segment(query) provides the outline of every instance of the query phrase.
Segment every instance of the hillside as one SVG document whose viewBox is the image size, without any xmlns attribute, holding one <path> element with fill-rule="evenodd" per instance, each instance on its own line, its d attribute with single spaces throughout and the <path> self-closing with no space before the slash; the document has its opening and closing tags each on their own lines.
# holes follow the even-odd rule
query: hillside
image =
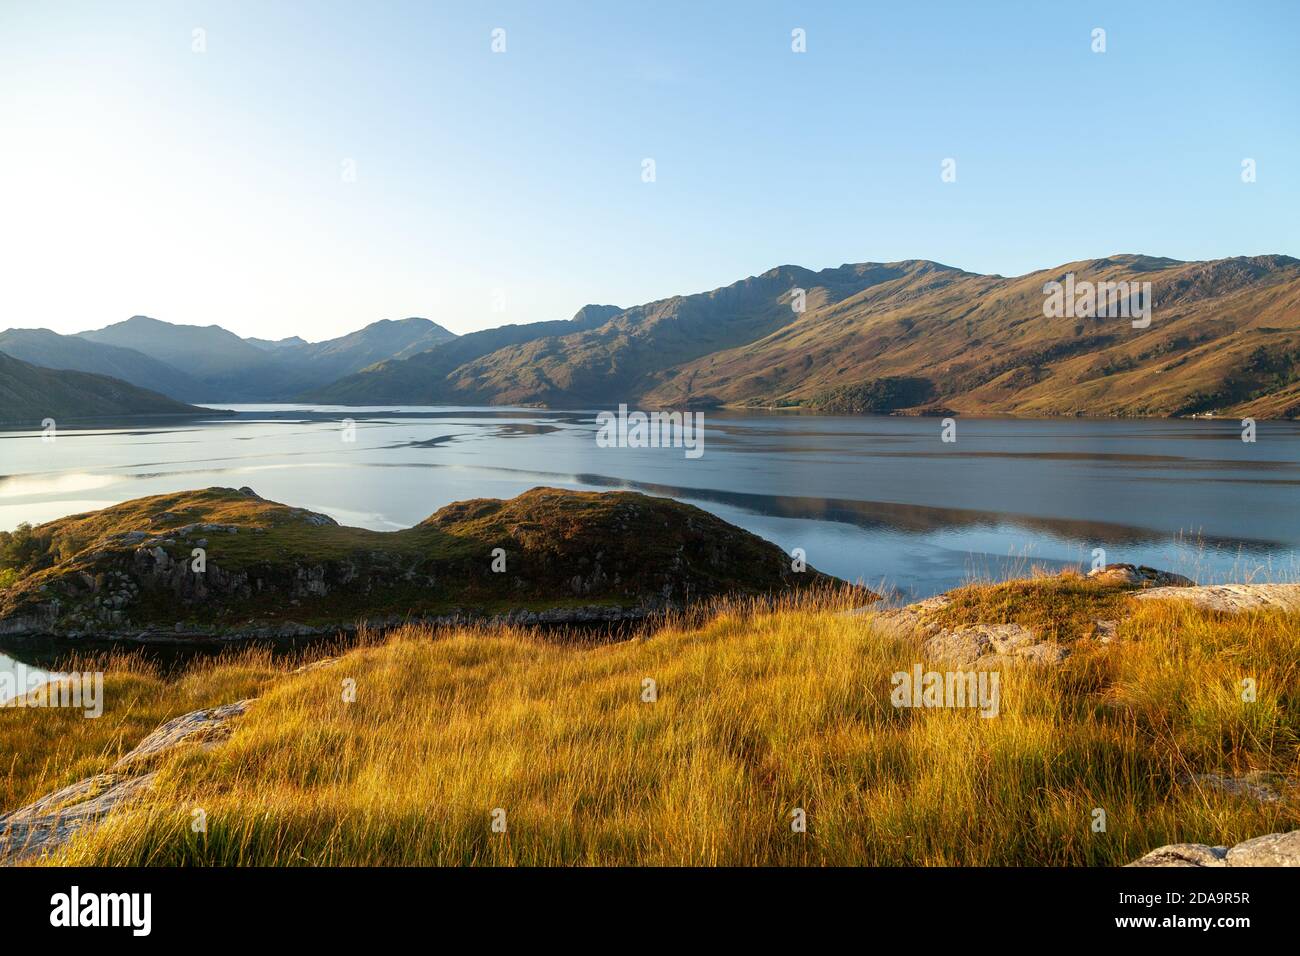
<svg viewBox="0 0 1300 956">
<path fill-rule="evenodd" d="M 774 593 L 836 583 L 813 569 L 796 574 L 781 549 L 694 506 L 628 492 L 584 493 L 539 487 L 508 501 L 481 499 L 450 504 L 413 528 L 388 533 L 339 526 L 329 517 L 261 499 L 249 489 L 209 489 L 141 499 L 0 536 L 0 573 L 15 583 L 0 592 L 0 633 L 185 637 L 291 635 L 354 628 L 360 619 L 383 625 L 416 618 L 508 615 L 558 621 L 614 621 L 724 595 Z M 191 560 L 195 548 L 205 551 L 205 568 L 196 572 Z"/>
<path fill-rule="evenodd" d="M 133 349 L 92 341 L 76 335 L 63 335 L 44 329 L 10 329 L 0 333 L 0 351 L 30 364 L 46 368 L 78 371 L 109 376 L 165 395 L 181 401 L 197 401 L 203 397 L 204 387 L 198 380 L 174 367 Z"/>
<path fill-rule="evenodd" d="M 1277 418 L 1300 413 L 1300 261 L 1280 256 L 1189 264 L 1132 255 L 1069 264 L 1016 279 L 960 277 L 920 292 L 884 286 L 805 317 L 798 327 L 676 369 L 644 397 L 645 402 L 679 403 L 703 393 L 733 404 L 816 404 L 843 387 L 868 387 L 876 380 L 897 377 L 919 379 L 928 386 L 926 403 L 967 413 L 1007 413 L 1031 415 L 1182 415 L 1207 412 Z M 1077 281 L 1150 281 L 1154 300 L 1150 327 L 1136 330 L 1126 318 L 1044 318 L 1042 286 L 1073 272 Z"/>
<path fill-rule="evenodd" d="M 0 353 L 0 423 L 39 429 L 43 420 L 49 418 L 57 422 L 96 419 L 114 419 L 133 416 L 210 415 L 219 413 L 185 404 L 114 378 L 82 372 L 41 368 Z"/>
<path fill-rule="evenodd" d="M 971 414 L 1168 416 L 1211 412 L 1289 418 L 1300 412 L 1300 262 L 1282 255 L 1195 262 L 1121 255 L 1065 265 L 1015 278 L 977 275 L 926 261 L 844 266 L 815 273 L 787 265 L 709 293 L 680 296 L 626 310 L 583 329 L 543 322 L 495 340 L 487 332 L 462 351 L 439 349 L 410 359 L 383 363 L 309 394 L 318 401 L 442 401 L 463 403 L 585 405 L 625 401 L 649 406 L 718 405 L 796 406 L 853 412 L 950 410 Z M 1127 318 L 1045 318 L 1043 286 L 1070 273 L 1081 281 L 1151 281 L 1153 316 L 1148 328 L 1135 329 Z M 797 315 L 790 306 L 793 288 L 806 290 L 806 311 Z"/>
<path fill-rule="evenodd" d="M 483 357 L 514 346 L 599 327 L 621 311 L 615 306 L 587 305 L 571 319 L 519 325 L 509 325 L 467 334 L 425 352 L 405 358 L 377 363 L 374 367 L 304 393 L 300 400 L 347 404 L 364 404 L 374 402 L 416 404 L 468 402 L 473 400 L 459 391 L 449 378 L 458 369 Z"/>
</svg>

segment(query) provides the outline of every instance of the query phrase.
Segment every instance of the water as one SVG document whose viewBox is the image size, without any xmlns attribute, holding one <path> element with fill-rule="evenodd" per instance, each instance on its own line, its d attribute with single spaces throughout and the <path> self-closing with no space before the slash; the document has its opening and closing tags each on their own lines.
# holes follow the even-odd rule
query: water
<svg viewBox="0 0 1300 956">
<path fill-rule="evenodd" d="M 682 449 L 597 448 L 595 412 L 528 409 L 239 405 L 233 419 L 60 430 L 54 442 L 42 442 L 39 431 L 0 431 L 0 529 L 84 511 L 145 495 L 213 485 L 250 486 L 264 497 L 327 513 L 342 523 L 383 530 L 411 526 L 450 501 L 474 497 L 509 497 L 539 484 L 590 490 L 629 489 L 686 500 L 790 549 L 801 548 L 817 569 L 913 598 L 940 592 L 969 578 L 1021 573 L 1033 566 L 1090 565 L 1094 548 L 1105 548 L 1107 561 L 1130 561 L 1178 571 L 1202 581 L 1295 579 L 1300 561 L 1300 423 L 1259 423 L 1256 443 L 1245 443 L 1238 421 L 958 419 L 956 443 L 942 443 L 939 419 L 706 412 L 704 456 L 689 460 Z M 355 421 L 355 442 L 344 441 L 344 419 Z"/>
</svg>

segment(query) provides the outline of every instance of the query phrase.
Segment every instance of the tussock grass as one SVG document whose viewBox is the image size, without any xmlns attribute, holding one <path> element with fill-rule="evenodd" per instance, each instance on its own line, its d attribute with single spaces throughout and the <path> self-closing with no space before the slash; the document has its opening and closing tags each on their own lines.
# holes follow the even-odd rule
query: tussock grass
<svg viewBox="0 0 1300 956">
<path fill-rule="evenodd" d="M 1088 578 L 1076 572 L 1050 573 L 1036 569 L 1031 577 L 995 583 L 974 582 L 948 592 L 950 604 L 928 615 L 929 620 L 949 627 L 974 621 L 993 624 L 1022 624 L 1046 639 L 1067 643 L 1092 632 L 1094 620 L 1115 620 L 1122 616 L 1133 590 L 1127 586 Z"/>
<path fill-rule="evenodd" d="M 72 656 L 54 667 L 60 673 L 104 671 L 104 713 L 98 718 L 86 719 L 81 708 L 0 706 L 0 815 L 49 793 L 104 770 L 163 722 L 184 713 L 256 695 L 295 661 L 273 662 L 267 650 L 249 648 L 197 661 L 176 679 L 166 679 L 155 664 L 137 652 Z"/>
<path fill-rule="evenodd" d="M 266 864 L 1108 865 L 1124 863 L 1161 844 L 1185 841 L 1225 844 L 1300 825 L 1294 804 L 1265 804 L 1178 782 L 1188 772 L 1300 774 L 1300 616 L 1271 612 L 1229 617 L 1173 604 L 1144 602 L 1132 610 L 1113 645 L 1080 642 L 1063 666 L 1003 668 L 1000 715 L 990 720 L 971 710 L 900 710 L 889 706 L 890 674 L 924 661 L 916 638 L 875 630 L 869 618 L 845 616 L 839 603 L 804 598 L 771 609 L 748 603 L 715 607 L 707 620 L 667 622 L 643 638 L 600 646 L 556 644 L 524 631 L 398 631 L 323 668 L 278 678 L 233 660 L 174 685 L 206 700 L 247 694 L 237 678 L 266 684 L 264 694 L 222 748 L 181 753 L 165 761 L 155 795 L 75 839 L 52 862 L 119 865 Z M 1257 680 L 1258 701 L 1243 703 L 1238 689 L 1244 676 Z M 791 832 L 792 809 L 807 810 L 808 832 Z M 491 831 L 492 809 L 506 810 L 507 833 Z M 1094 807 L 1108 815 L 1104 834 L 1090 830 Z M 195 808 L 206 811 L 207 833 L 190 830 Z M 642 702 L 645 678 L 656 681 L 658 701 Z M 356 702 L 343 702 L 343 680 L 356 680 Z"/>
</svg>

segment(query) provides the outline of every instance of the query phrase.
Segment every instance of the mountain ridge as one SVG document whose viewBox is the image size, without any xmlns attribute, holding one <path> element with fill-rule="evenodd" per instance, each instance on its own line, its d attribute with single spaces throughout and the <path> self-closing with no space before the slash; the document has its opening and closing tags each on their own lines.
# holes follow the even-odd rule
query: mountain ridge
<svg viewBox="0 0 1300 956">
<path fill-rule="evenodd" d="M 1272 254 L 1190 262 L 1132 252 L 1072 262 L 1013 277 L 980 275 L 929 260 L 847 264 L 817 271 L 786 264 L 707 292 L 671 297 L 623 310 L 592 328 L 540 323 L 471 356 L 435 350 L 412 359 L 385 362 L 307 394 L 312 400 L 592 406 L 619 401 L 654 407 L 797 407 L 861 412 L 1153 416 L 1223 413 L 1292 418 L 1300 412 L 1300 259 Z M 1126 317 L 1046 317 L 1044 285 L 1072 273 L 1081 282 L 1150 282 L 1154 322 L 1135 329 Z M 803 289 L 805 310 L 791 308 L 796 289 Z M 844 401 L 857 388 L 864 401 Z"/>
<path fill-rule="evenodd" d="M 213 415 L 227 414 L 189 405 L 111 377 L 73 370 L 55 370 L 36 366 L 0 352 L 0 424 L 38 428 L 48 418 L 56 422 L 81 419 L 147 416 Z"/>
<path fill-rule="evenodd" d="M 0 333 L 21 355 L 95 372 L 129 370 L 122 378 L 191 401 L 252 401 L 597 407 L 627 402 L 652 407 L 766 407 L 854 413 L 1151 416 L 1226 414 L 1284 419 L 1300 415 L 1300 260 L 1280 253 L 1186 261 L 1140 253 L 1117 253 L 1039 269 L 1019 276 L 983 275 L 927 259 L 852 263 L 816 270 L 786 263 L 711 290 L 665 297 L 635 306 L 586 305 L 569 319 L 503 326 L 458 336 L 426 318 L 379 320 L 345 336 L 311 344 L 296 336 L 280 340 L 244 339 L 218 326 L 179 326 L 142 316 L 73 337 L 116 352 L 77 356 L 67 343 L 17 341 L 38 334 L 28 329 Z M 1047 286 L 1071 275 L 1081 283 L 1150 283 L 1152 322 L 1137 328 L 1124 316 L 1049 314 Z"/>
<path fill-rule="evenodd" d="M 181 325 L 138 315 L 106 327 L 65 336 L 46 329 L 10 329 L 0 333 L 0 351 L 42 367 L 106 374 L 184 402 L 261 401 L 287 401 L 304 389 L 319 386 L 388 358 L 409 356 L 455 338 L 455 334 L 426 318 L 379 320 L 343 336 L 310 344 L 296 335 L 276 341 L 240 337 L 218 325 L 196 326 Z"/>
</svg>

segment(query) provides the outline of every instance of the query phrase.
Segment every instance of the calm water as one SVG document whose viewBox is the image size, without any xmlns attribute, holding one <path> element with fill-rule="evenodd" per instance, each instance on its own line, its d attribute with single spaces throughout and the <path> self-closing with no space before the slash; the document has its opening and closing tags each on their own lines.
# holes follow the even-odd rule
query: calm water
<svg viewBox="0 0 1300 956">
<path fill-rule="evenodd" d="M 410 526 L 449 502 L 470 497 L 509 497 L 539 484 L 582 489 L 629 489 L 686 500 L 790 549 L 803 548 L 811 564 L 827 572 L 914 597 L 940 592 L 970 577 L 1013 573 L 1034 564 L 1089 564 L 1095 547 L 1105 547 L 1109 561 L 1131 561 L 1179 571 L 1201 580 L 1295 578 L 1300 558 L 1300 424 L 1260 423 L 1256 443 L 1244 443 L 1236 421 L 1162 421 L 958 419 L 956 443 L 942 443 L 938 419 L 706 413 L 705 454 L 689 460 L 682 449 L 597 448 L 595 412 L 506 409 L 241 406 L 235 419 L 60 431 L 55 442 L 42 442 L 38 431 L 0 431 L 0 528 L 50 519 L 151 494 L 213 485 L 250 486 L 264 497 L 321 511 L 344 523 L 384 530 Z M 344 442 L 340 421 L 355 420 L 355 442 Z"/>
</svg>

